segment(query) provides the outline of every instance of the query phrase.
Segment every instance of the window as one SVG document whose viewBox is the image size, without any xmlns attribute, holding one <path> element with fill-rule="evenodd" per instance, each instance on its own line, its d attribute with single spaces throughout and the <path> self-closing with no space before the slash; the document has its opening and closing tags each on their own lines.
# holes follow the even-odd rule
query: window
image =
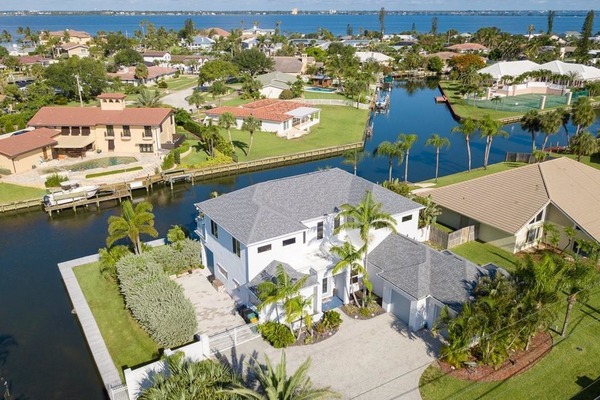
<svg viewBox="0 0 600 400">
<path fill-rule="evenodd" d="M 129 126 L 123 126 L 122 137 L 126 138 L 130 138 L 131 137 L 131 133 L 130 128 Z"/>
<path fill-rule="evenodd" d="M 412 220 L 413 216 L 412 214 L 410 215 L 403 216 L 401 221 L 404 222 L 406 222 Z"/>
<path fill-rule="evenodd" d="M 318 222 L 317 227 L 317 240 L 323 239 L 324 235 L 324 226 L 323 222 Z"/>
<path fill-rule="evenodd" d="M 105 136 L 108 137 L 114 137 L 114 127 L 110 125 L 107 125 L 106 128 Z"/>
<path fill-rule="evenodd" d="M 334 229 L 338 229 L 340 226 L 341 219 L 338 215 L 336 218 L 335 216 L 334 223 Z"/>
<path fill-rule="evenodd" d="M 232 239 L 232 250 L 239 258 L 241 253 L 241 248 L 240 243 L 237 239 L 233 238 Z"/>
<path fill-rule="evenodd" d="M 233 284 L 234 282 L 235 288 L 235 289 L 239 289 L 241 285 L 240 284 L 236 279 L 232 279 Z"/>
<path fill-rule="evenodd" d="M 322 285 L 322 293 L 325 294 L 328 292 L 328 278 L 323 278 Z"/>
<path fill-rule="evenodd" d="M 539 211 L 541 212 L 537 214 L 536 217 L 531 220 L 529 224 L 533 224 L 538 222 L 542 220 L 543 212 L 544 211 Z"/>
<path fill-rule="evenodd" d="M 526 243 L 529 244 L 533 243 L 534 242 L 538 239 L 539 227 L 532 229 L 530 229 L 527 233 L 527 238 Z"/>
<path fill-rule="evenodd" d="M 261 246 L 257 248 L 257 252 L 260 253 L 266 252 L 271 250 L 272 249 L 272 245 L 270 244 L 262 246 Z"/>
<path fill-rule="evenodd" d="M 153 145 L 151 144 L 139 144 L 140 152 L 143 153 L 152 153 L 153 151 Z"/>
<path fill-rule="evenodd" d="M 292 238 L 284 240 L 283 239 L 282 245 L 285 246 L 291 245 L 295 243 L 296 242 L 296 238 Z"/>
<path fill-rule="evenodd" d="M 143 137 L 146 138 L 152 138 L 152 130 L 150 126 L 144 126 L 144 130 Z"/>
<path fill-rule="evenodd" d="M 220 264 L 217 264 L 219 272 L 227 281 L 228 277 L 228 273 L 227 270 L 223 268 Z"/>
<path fill-rule="evenodd" d="M 211 233 L 214 237 L 218 239 L 218 226 L 215 222 L 211 220 Z"/>
</svg>

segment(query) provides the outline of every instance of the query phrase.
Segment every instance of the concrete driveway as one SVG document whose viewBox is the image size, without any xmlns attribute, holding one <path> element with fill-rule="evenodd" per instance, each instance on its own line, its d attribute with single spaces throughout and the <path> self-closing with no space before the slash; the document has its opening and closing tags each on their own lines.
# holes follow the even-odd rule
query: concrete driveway
<svg viewBox="0 0 600 400">
<path fill-rule="evenodd" d="M 186 99 L 193 94 L 193 88 L 190 88 L 174 92 L 167 95 L 162 98 L 161 101 L 163 104 L 172 106 L 176 108 L 182 108 L 186 110 L 195 109 L 195 107 L 189 105 Z"/>
<path fill-rule="evenodd" d="M 291 347 L 285 350 L 286 354 L 288 373 L 295 370 L 308 357 L 313 358 L 309 374 L 314 385 L 318 387 L 329 386 L 342 395 L 344 399 L 375 399 L 379 400 L 398 399 L 420 399 L 418 385 L 421 374 L 433 360 L 439 349 L 439 342 L 431 338 L 428 331 L 417 335 L 407 332 L 407 326 L 390 314 L 384 314 L 367 321 L 354 320 L 341 313 L 344 321 L 340 329 L 333 337 L 314 345 Z M 257 356 L 260 363 L 264 362 L 263 354 L 267 354 L 273 362 L 280 362 L 281 350 L 275 349 L 259 338 L 222 353 L 239 372 L 242 364 Z"/>
</svg>

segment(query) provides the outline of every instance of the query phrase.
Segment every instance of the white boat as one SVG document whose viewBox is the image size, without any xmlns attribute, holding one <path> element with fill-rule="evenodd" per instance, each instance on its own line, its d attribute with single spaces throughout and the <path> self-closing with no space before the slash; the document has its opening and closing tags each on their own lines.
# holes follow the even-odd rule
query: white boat
<svg viewBox="0 0 600 400">
<path fill-rule="evenodd" d="M 95 196 L 98 191 L 99 186 L 91 185 L 89 186 L 82 186 L 72 187 L 71 189 L 55 192 L 44 196 L 43 199 L 44 204 L 51 206 L 65 204 L 75 202 L 84 199 L 90 198 Z"/>
</svg>

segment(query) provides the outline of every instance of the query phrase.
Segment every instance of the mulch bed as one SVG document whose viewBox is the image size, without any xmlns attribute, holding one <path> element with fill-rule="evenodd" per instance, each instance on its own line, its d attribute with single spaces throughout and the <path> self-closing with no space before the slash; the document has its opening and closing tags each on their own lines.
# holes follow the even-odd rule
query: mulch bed
<svg viewBox="0 0 600 400">
<path fill-rule="evenodd" d="M 553 343 L 552 337 L 549 333 L 546 332 L 537 334 L 531 341 L 529 351 L 520 350 L 515 352 L 499 369 L 495 370 L 491 367 L 482 365 L 478 365 L 472 368 L 466 368 L 454 369 L 449 365 L 438 360 L 438 365 L 443 372 L 459 379 L 464 380 L 484 382 L 492 382 L 504 380 L 527 370 L 533 366 L 551 351 Z"/>
<path fill-rule="evenodd" d="M 375 303 L 372 303 L 367 306 L 369 312 L 364 314 L 361 312 L 361 308 L 353 304 L 350 304 L 342 306 L 341 309 L 345 314 L 351 318 L 356 319 L 363 320 L 367 320 L 377 316 L 386 313 L 380 305 Z"/>
<path fill-rule="evenodd" d="M 305 332 L 302 333 L 297 341 L 289 347 L 296 346 L 303 346 L 315 344 L 326 340 L 334 336 L 339 330 L 339 328 L 334 330 L 329 331 L 322 334 L 317 334 L 316 332 L 312 335 L 312 339 L 309 343 L 305 342 L 306 337 L 310 335 Z"/>
</svg>

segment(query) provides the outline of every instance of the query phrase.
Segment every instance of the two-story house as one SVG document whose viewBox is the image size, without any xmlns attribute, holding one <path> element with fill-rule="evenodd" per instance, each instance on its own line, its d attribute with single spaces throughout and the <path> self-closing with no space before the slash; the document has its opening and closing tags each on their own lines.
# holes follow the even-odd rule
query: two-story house
<svg viewBox="0 0 600 400">
<path fill-rule="evenodd" d="M 375 293 L 382 298 L 384 309 L 399 316 L 415 330 L 431 322 L 445 304 L 459 304 L 470 296 L 465 288 L 465 280 L 471 280 L 482 271 L 476 266 L 452 255 L 445 256 L 416 241 L 418 234 L 418 216 L 422 206 L 381 186 L 336 168 L 257 184 L 196 204 L 198 212 L 196 233 L 203 244 L 202 258 L 214 277 L 222 282 L 227 290 L 238 302 L 251 306 L 259 303 L 256 293 L 261 282 L 272 279 L 279 264 L 293 280 L 308 277 L 301 294 L 312 300 L 311 311 L 318 320 L 322 312 L 350 301 L 351 293 L 359 289 L 361 279 L 348 270 L 332 273 L 338 261 L 330 252 L 331 247 L 349 241 L 357 248 L 363 246 L 357 231 L 342 231 L 338 234 L 333 233 L 344 221 L 339 212 L 344 204 L 358 205 L 369 190 L 376 201 L 382 204 L 382 210 L 392 216 L 396 223 L 397 235 L 388 229 L 372 230 L 369 252 L 375 256 L 368 269 Z M 408 249 L 417 248 L 424 257 L 399 259 L 393 250 L 403 246 Z M 430 271 L 443 272 L 447 265 L 456 272 L 447 279 L 433 279 Z M 277 318 L 272 308 L 261 313 L 262 320 Z M 438 296 L 437 309 L 431 300 Z M 431 257 L 429 250 L 440 255 Z M 410 255 L 418 254 L 413 250 L 409 250 Z"/>
<path fill-rule="evenodd" d="M 173 111 L 169 108 L 125 108 L 125 95 L 118 93 L 105 93 L 97 97 L 100 103 L 100 107 L 42 107 L 28 123 L 28 127 L 54 129 L 60 131 L 61 136 L 56 138 L 59 143 L 53 147 L 53 154 L 55 158 L 62 154 L 71 155 L 77 152 L 81 153 L 90 150 L 99 150 L 108 152 L 141 153 L 150 153 L 159 154 L 164 144 L 172 144 L 175 131 L 175 124 Z"/>
</svg>

